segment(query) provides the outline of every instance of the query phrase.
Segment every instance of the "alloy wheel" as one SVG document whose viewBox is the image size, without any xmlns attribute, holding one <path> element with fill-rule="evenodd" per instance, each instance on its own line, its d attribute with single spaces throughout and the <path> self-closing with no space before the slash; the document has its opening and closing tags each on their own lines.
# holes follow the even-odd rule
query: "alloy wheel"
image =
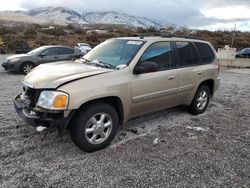
<svg viewBox="0 0 250 188">
<path fill-rule="evenodd" d="M 207 104 L 208 100 L 208 93 L 204 90 L 202 91 L 201 91 L 198 98 L 197 99 L 197 107 L 199 110 L 203 110 Z"/>
<path fill-rule="evenodd" d="M 108 114 L 104 113 L 98 113 L 91 117 L 89 121 L 88 120 L 87 125 L 85 129 L 85 137 L 89 143 L 94 144 L 99 144 L 104 142 L 109 136 L 112 130 L 113 125 L 111 117 Z"/>
</svg>

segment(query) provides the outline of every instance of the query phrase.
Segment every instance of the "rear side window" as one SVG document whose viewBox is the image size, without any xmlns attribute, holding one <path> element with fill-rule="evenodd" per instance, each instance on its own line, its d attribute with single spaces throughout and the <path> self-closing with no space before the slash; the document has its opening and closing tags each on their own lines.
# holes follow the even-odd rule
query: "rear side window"
<svg viewBox="0 0 250 188">
<path fill-rule="evenodd" d="M 179 57 L 179 66 L 187 66 L 192 65 L 192 58 L 190 46 L 188 42 L 176 42 L 176 45 L 177 53 Z"/>
<path fill-rule="evenodd" d="M 172 64 L 172 50 L 171 43 L 169 42 L 157 42 L 148 47 L 142 56 L 140 60 L 140 62 L 144 62 L 148 61 L 156 63 L 158 66 L 158 71 L 159 71 L 171 68 Z"/>
<path fill-rule="evenodd" d="M 59 53 L 60 55 L 64 55 L 73 54 L 74 52 L 74 50 L 69 48 L 59 48 Z"/>
<path fill-rule="evenodd" d="M 215 57 L 213 52 L 211 48 L 208 44 L 204 43 L 195 42 L 194 44 L 195 44 L 199 53 L 200 57 L 200 63 L 209 63 L 213 61 Z"/>
</svg>

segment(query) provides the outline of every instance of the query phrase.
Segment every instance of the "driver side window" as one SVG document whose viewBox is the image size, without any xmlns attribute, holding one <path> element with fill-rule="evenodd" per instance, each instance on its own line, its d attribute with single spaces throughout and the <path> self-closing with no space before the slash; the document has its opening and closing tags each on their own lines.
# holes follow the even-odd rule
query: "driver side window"
<svg viewBox="0 0 250 188">
<path fill-rule="evenodd" d="M 158 66 L 157 71 L 160 71 L 165 70 L 171 68 L 172 64 L 172 50 L 171 43 L 169 42 L 157 42 L 148 47 L 142 56 L 140 60 L 140 63 L 147 62 L 152 62 L 156 64 Z"/>
</svg>

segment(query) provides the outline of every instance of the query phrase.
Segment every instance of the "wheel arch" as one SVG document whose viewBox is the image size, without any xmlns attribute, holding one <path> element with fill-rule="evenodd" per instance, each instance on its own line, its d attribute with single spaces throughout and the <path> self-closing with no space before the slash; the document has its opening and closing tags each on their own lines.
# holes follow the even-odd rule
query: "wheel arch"
<svg viewBox="0 0 250 188">
<path fill-rule="evenodd" d="M 91 100 L 84 103 L 79 107 L 77 111 L 81 109 L 85 108 L 90 105 L 94 105 L 93 104 L 102 102 L 110 104 L 113 108 L 117 111 L 119 119 L 119 124 L 123 125 L 122 124 L 124 119 L 124 108 L 122 102 L 120 98 L 116 96 L 107 96 L 109 97 L 104 97 Z"/>
<path fill-rule="evenodd" d="M 21 73 L 22 69 L 22 68 L 25 63 L 29 63 L 34 65 L 35 68 L 36 64 L 34 62 L 30 61 L 25 61 L 21 63 L 20 66 L 19 70 Z"/>
<path fill-rule="evenodd" d="M 210 91 L 211 98 L 214 94 L 214 87 L 215 81 L 212 79 L 208 79 L 203 81 L 199 84 L 199 85 L 197 89 L 203 85 L 207 85 L 209 87 Z"/>
</svg>

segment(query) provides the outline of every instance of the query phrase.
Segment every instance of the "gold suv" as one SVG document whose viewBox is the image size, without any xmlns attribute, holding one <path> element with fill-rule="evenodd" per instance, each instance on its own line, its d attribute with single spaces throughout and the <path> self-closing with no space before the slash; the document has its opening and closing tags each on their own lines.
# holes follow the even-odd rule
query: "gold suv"
<svg viewBox="0 0 250 188">
<path fill-rule="evenodd" d="M 130 37 L 128 38 L 120 38 L 110 39 L 98 45 L 81 59 L 73 62 L 59 62 L 41 65 L 32 70 L 24 79 L 24 91 L 15 97 L 14 104 L 16 110 L 23 120 L 32 125 L 39 131 L 49 128 L 58 128 L 59 133 L 62 133 L 65 129 L 69 129 L 72 140 L 80 149 L 90 152 L 98 150 L 107 146 L 115 136 L 120 125 L 124 123 L 129 119 L 144 114 L 180 105 L 187 105 L 189 113 L 196 114 L 202 114 L 206 109 L 210 99 L 218 88 L 220 79 L 219 76 L 219 66 L 215 49 L 210 43 L 203 41 L 185 38 L 171 37 Z"/>
</svg>

